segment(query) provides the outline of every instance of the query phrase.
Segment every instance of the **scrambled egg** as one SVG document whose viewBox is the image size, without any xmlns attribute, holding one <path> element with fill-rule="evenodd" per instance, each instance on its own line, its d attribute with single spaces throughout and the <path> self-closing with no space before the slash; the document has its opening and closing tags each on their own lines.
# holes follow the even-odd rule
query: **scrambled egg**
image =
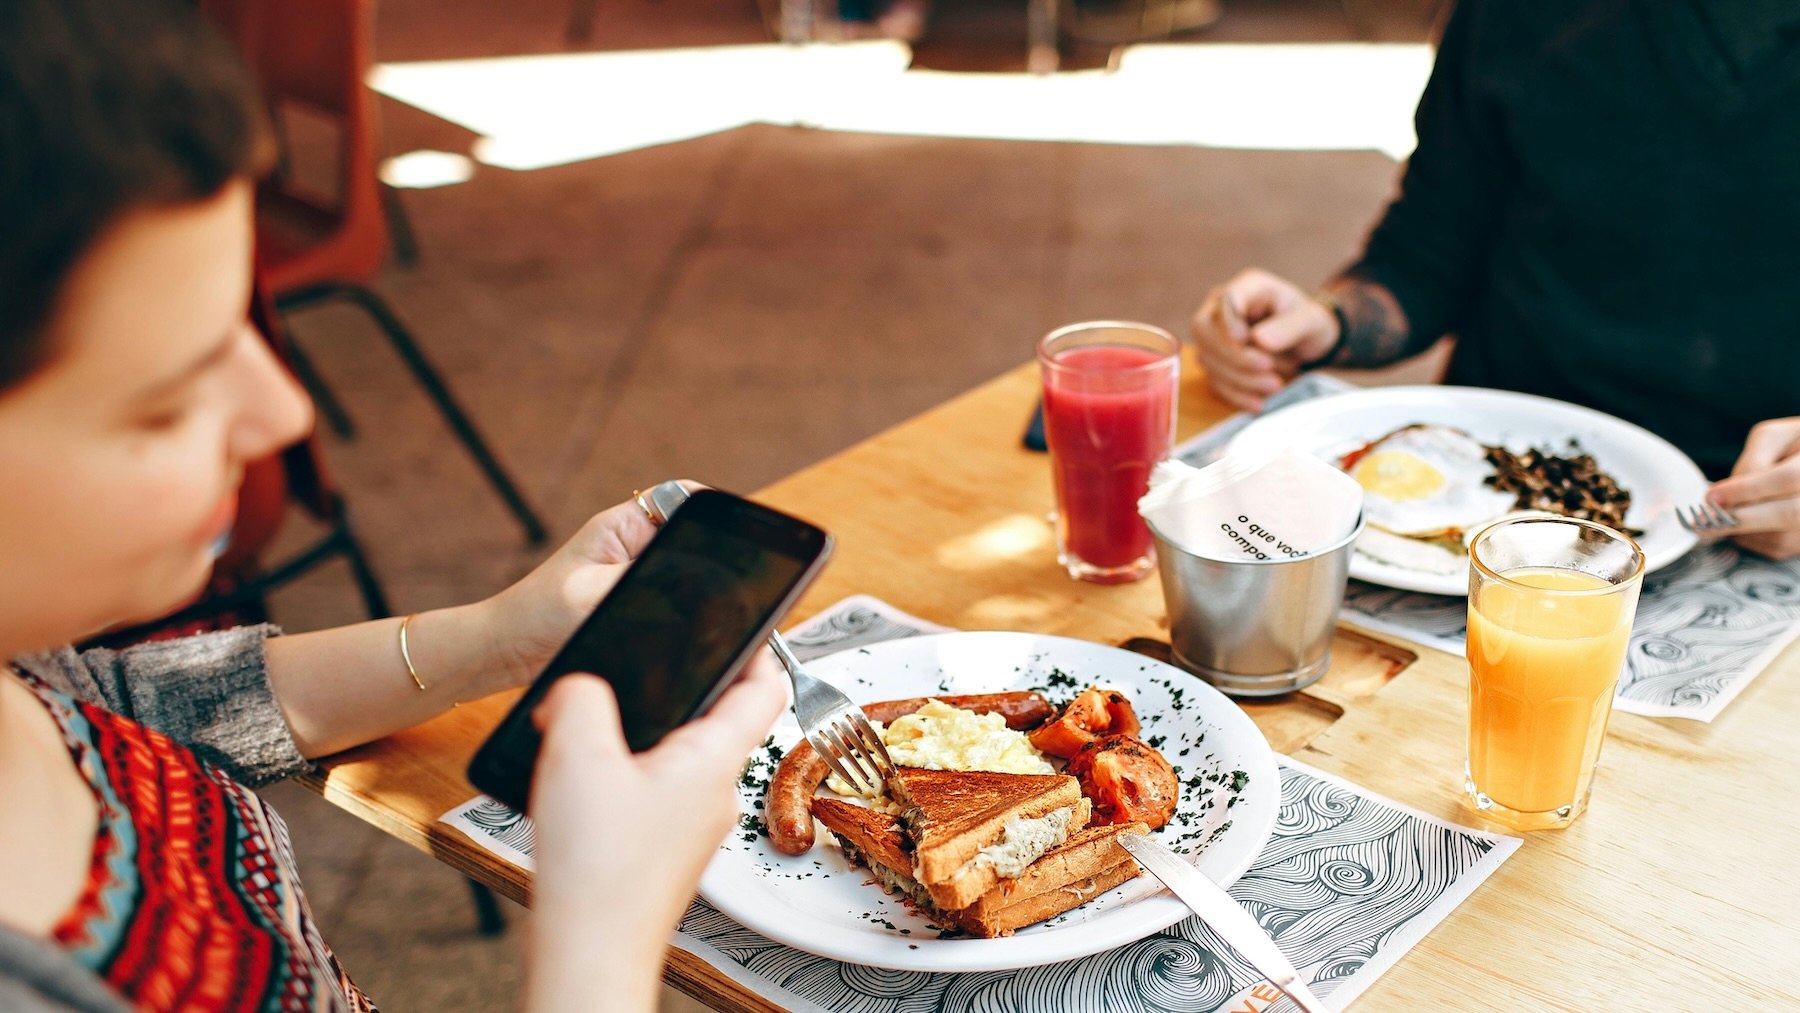
<svg viewBox="0 0 1800 1013">
<path fill-rule="evenodd" d="M 1001 714 L 979 714 L 932 699 L 915 713 L 899 718 L 886 727 L 874 724 L 895 764 L 926 769 L 965 771 L 973 770 L 1027 774 L 1050 774 L 1055 770 L 1021 732 L 1008 729 Z M 842 795 L 856 794 L 834 774 L 826 781 L 827 788 Z"/>
</svg>

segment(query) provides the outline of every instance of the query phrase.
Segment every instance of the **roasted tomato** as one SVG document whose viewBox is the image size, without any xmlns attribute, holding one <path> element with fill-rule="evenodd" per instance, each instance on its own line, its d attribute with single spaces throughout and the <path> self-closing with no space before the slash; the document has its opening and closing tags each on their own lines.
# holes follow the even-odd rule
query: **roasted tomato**
<svg viewBox="0 0 1800 1013">
<path fill-rule="evenodd" d="M 1082 747 L 1069 764 L 1066 772 L 1078 778 L 1082 792 L 1093 804 L 1093 824 L 1119 824 L 1142 821 L 1153 829 L 1166 825 L 1172 817 L 1179 799 L 1180 785 L 1172 766 L 1156 749 L 1130 735 L 1111 735 L 1095 740 Z"/>
<path fill-rule="evenodd" d="M 1090 687 L 1069 703 L 1062 712 L 1029 733 L 1028 737 L 1032 745 L 1043 753 L 1069 760 L 1086 744 L 1106 735 L 1136 735 L 1141 726 L 1128 699 L 1119 691 Z"/>
</svg>

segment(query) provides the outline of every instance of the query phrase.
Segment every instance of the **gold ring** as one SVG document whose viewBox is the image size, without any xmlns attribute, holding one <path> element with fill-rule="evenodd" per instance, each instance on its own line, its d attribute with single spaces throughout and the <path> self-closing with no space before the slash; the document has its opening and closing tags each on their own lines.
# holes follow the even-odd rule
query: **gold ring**
<svg viewBox="0 0 1800 1013">
<path fill-rule="evenodd" d="M 659 527 L 661 523 L 661 519 L 644 497 L 640 490 L 633 490 L 633 499 L 643 512 L 652 525 Z"/>
</svg>

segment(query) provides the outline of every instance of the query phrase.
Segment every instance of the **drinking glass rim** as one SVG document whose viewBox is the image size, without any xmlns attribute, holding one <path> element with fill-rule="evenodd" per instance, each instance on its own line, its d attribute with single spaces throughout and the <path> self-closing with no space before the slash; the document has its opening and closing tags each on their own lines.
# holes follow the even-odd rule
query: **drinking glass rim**
<svg viewBox="0 0 1800 1013">
<path fill-rule="evenodd" d="M 1645 574 L 1646 558 L 1641 546 L 1627 533 L 1600 523 L 1580 518 L 1541 515 L 1509 518 L 1493 522 L 1479 529 L 1470 542 L 1468 551 L 1469 563 L 1487 578 L 1513 588 L 1540 594 L 1561 597 L 1604 596 L 1640 581 Z M 1605 587 L 1584 589 L 1562 589 L 1538 587 L 1514 580 L 1495 570 L 1479 558 L 1476 552 L 1477 546 L 1493 532 L 1504 527 L 1530 523 L 1558 523 L 1584 527 L 1623 542 L 1633 551 L 1634 565 L 1632 571 L 1620 580 L 1608 582 Z M 1548 568 L 1571 569 L 1576 568 L 1548 566 Z"/>
<path fill-rule="evenodd" d="M 1166 340 L 1170 346 L 1169 351 L 1150 362 L 1135 366 L 1110 367 L 1104 372 L 1118 374 L 1165 369 L 1171 360 L 1179 360 L 1181 353 L 1181 341 L 1170 332 L 1156 325 L 1137 321 L 1115 320 L 1093 320 L 1064 325 L 1053 330 L 1040 339 L 1037 345 L 1037 357 L 1040 363 L 1049 368 L 1069 370 L 1080 369 L 1057 361 L 1045 351 L 1046 347 L 1058 338 L 1083 330 L 1100 329 L 1132 330 L 1149 333 Z"/>
</svg>

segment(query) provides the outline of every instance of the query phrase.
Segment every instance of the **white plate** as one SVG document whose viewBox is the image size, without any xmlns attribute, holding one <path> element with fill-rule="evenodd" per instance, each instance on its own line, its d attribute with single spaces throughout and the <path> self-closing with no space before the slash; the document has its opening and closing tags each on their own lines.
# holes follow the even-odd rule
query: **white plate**
<svg viewBox="0 0 1800 1013">
<path fill-rule="evenodd" d="M 1159 745 L 1184 782 L 1175 821 L 1155 836 L 1168 844 L 1191 848 L 1197 867 L 1228 886 L 1249 867 L 1271 834 L 1279 807 L 1279 782 L 1273 755 L 1259 730 L 1237 705 L 1190 674 L 1132 652 L 1068 638 L 1005 632 L 958 632 L 879 643 L 808 662 L 807 669 L 862 702 L 937 694 L 967 694 L 1041 689 L 1057 701 L 1097 682 L 1127 693 L 1144 727 L 1139 736 Z M 1000 939 L 942 938 L 932 924 L 868 881 L 868 872 L 849 863 L 831 835 L 819 828 L 818 843 L 802 857 L 783 856 L 754 832 L 734 832 L 703 874 L 699 890 L 706 900 L 747 927 L 775 941 L 837 960 L 900 970 L 975 971 L 1018 968 L 1085 956 L 1134 941 L 1186 918 L 1188 910 L 1145 875 L 1055 919 Z M 775 728 L 775 740 L 784 749 L 801 736 L 790 714 Z M 743 789 L 743 812 L 757 814 L 762 788 Z M 1228 786 L 1233 771 L 1244 771 L 1249 779 L 1236 794 Z M 1188 784 L 1196 776 L 1225 782 Z"/>
<path fill-rule="evenodd" d="M 1667 441 L 1635 425 L 1591 409 L 1543 397 L 1481 388 L 1431 385 L 1369 388 L 1319 398 L 1271 413 L 1252 422 L 1231 441 L 1229 452 L 1265 453 L 1287 444 L 1334 462 L 1344 454 L 1395 429 L 1414 423 L 1437 423 L 1461 429 L 1487 445 L 1503 445 L 1516 452 L 1533 447 L 1560 451 L 1572 436 L 1633 498 L 1626 525 L 1645 531 L 1639 540 L 1650 572 L 1675 561 L 1692 548 L 1697 538 L 1675 521 L 1674 507 L 1699 502 L 1709 485 L 1692 459 Z M 1359 579 L 1396 588 L 1448 595 L 1467 595 L 1467 573 L 1447 576 L 1403 568 L 1356 553 L 1349 572 Z"/>
</svg>

